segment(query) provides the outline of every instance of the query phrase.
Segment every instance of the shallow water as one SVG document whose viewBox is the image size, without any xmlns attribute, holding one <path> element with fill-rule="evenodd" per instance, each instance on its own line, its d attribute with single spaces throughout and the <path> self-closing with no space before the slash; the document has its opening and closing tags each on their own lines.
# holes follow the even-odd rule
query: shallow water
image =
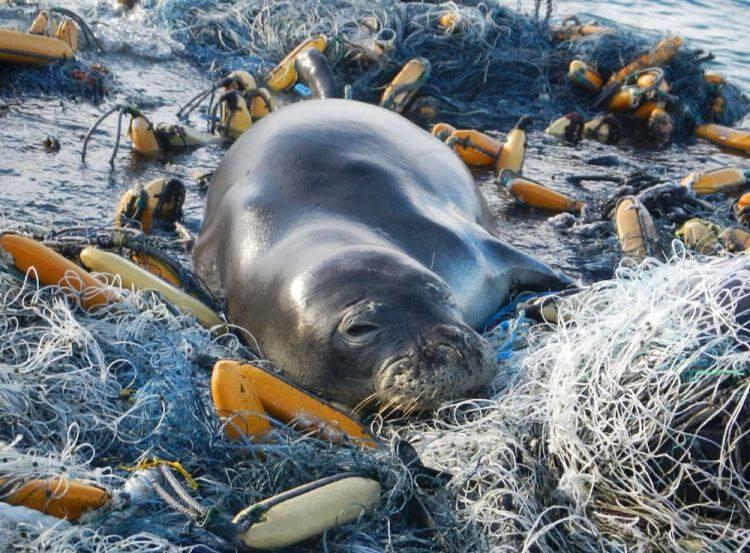
<svg viewBox="0 0 750 553">
<path fill-rule="evenodd" d="M 124 141 L 112 171 L 108 163 L 115 130 L 114 117 L 107 121 L 93 137 L 85 165 L 80 160 L 81 140 L 87 128 L 105 108 L 117 101 L 135 102 L 156 121 L 174 121 L 179 104 L 210 82 L 208 72 L 185 57 L 183 46 L 169 39 L 165 31 L 147 26 L 142 10 L 124 14 L 111 3 L 76 0 L 67 6 L 87 14 L 104 40 L 108 53 L 83 52 L 83 60 L 103 62 L 116 77 L 116 91 L 99 106 L 55 98 L 0 91 L 11 108 L 0 124 L 0 175 L 4 191 L 3 214 L 14 219 L 44 223 L 78 222 L 93 226 L 108 224 L 118 197 L 130 186 L 166 174 L 182 178 L 188 187 L 185 215 L 187 227 L 197 233 L 202 215 L 203 192 L 189 177 L 192 171 L 210 171 L 217 165 L 227 146 L 217 145 L 170 156 L 164 161 L 146 162 L 133 156 Z M 681 32 L 694 44 L 713 51 L 718 56 L 714 68 L 750 90 L 748 39 L 741 23 L 750 12 L 750 3 L 738 0 L 724 0 L 711 4 L 684 0 L 658 1 L 598 1 L 590 2 L 563 1 L 555 4 L 558 17 L 573 12 L 604 17 L 621 23 L 663 31 Z M 676 179 L 695 168 L 742 161 L 707 144 L 671 147 L 663 151 L 634 150 L 627 147 L 600 146 L 588 142 L 571 148 L 551 142 L 538 131 L 547 123 L 539 120 L 530 137 L 525 172 L 528 176 L 584 199 L 607 197 L 612 184 L 590 183 L 579 189 L 564 182 L 565 175 L 582 173 L 625 174 L 639 168 L 655 168 Z M 518 206 L 498 191 L 488 174 L 477 174 L 477 179 L 500 222 L 501 234 L 510 242 L 575 275 L 591 280 L 608 276 L 617 260 L 616 243 L 610 228 L 586 239 L 575 233 L 565 234 L 548 222 L 550 214 Z M 0 9 L 0 25 L 26 27 L 32 10 Z M 617 155 L 617 167 L 599 167 L 586 164 L 588 159 L 604 155 Z M 45 150 L 41 141 L 48 135 L 60 139 L 61 151 L 52 153 Z M 204 122 L 195 116 L 192 123 L 198 127 Z M 522 9 L 530 9 L 532 2 L 522 3 Z"/>
</svg>

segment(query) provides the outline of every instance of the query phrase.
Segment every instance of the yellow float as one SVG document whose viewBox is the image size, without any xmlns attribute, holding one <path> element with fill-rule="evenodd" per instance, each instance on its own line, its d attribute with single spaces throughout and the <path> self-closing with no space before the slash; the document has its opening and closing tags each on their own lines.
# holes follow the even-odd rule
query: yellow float
<svg viewBox="0 0 750 553">
<path fill-rule="evenodd" d="M 457 131 L 456 128 L 446 123 L 440 123 L 434 124 L 431 130 L 431 134 L 437 138 L 442 141 L 446 141 L 450 135 Z"/>
<path fill-rule="evenodd" d="M 60 285 L 64 290 L 72 288 L 80 297 L 81 305 L 86 309 L 92 309 L 118 300 L 115 293 L 106 289 L 106 284 L 93 276 L 61 255 L 40 243 L 30 238 L 11 234 L 0 235 L 0 247 L 12 257 L 15 268 L 27 274 L 32 268 L 41 285 Z"/>
<path fill-rule="evenodd" d="M 321 52 L 325 50 L 327 42 L 325 35 L 319 35 L 319 36 L 306 40 L 293 49 L 278 65 L 271 70 L 266 78 L 266 86 L 275 92 L 280 92 L 288 89 L 294 85 L 297 80 L 297 76 L 294 63 L 299 54 L 310 48 L 314 48 Z"/>
<path fill-rule="evenodd" d="M 220 362 L 214 366 L 211 379 L 211 388 L 212 398 L 219 417 L 228 419 L 225 430 L 230 439 L 236 439 L 242 436 L 248 436 L 256 440 L 262 437 L 271 431 L 271 425 L 265 416 L 265 411 L 257 395 L 251 382 L 243 376 L 236 363 Z"/>
<path fill-rule="evenodd" d="M 466 165 L 473 167 L 491 167 L 494 165 L 502 147 L 503 146 L 490 136 L 475 130 L 456 130 L 446 139 L 446 144 L 454 150 Z"/>
<path fill-rule="evenodd" d="M 381 106 L 396 112 L 401 113 L 428 78 L 429 76 L 431 67 L 429 61 L 423 58 L 414 58 L 405 63 L 403 67 L 386 88 L 381 98 L 380 105 Z"/>
<path fill-rule="evenodd" d="M 531 121 L 530 117 L 522 116 L 514 127 L 506 136 L 494 168 L 495 175 L 499 176 L 502 171 L 506 169 L 510 170 L 515 173 L 521 174 L 525 157 L 527 135 L 526 130 L 531 125 Z"/>
<path fill-rule="evenodd" d="M 658 253 L 658 239 L 655 227 L 651 215 L 642 203 L 632 196 L 627 196 L 620 199 L 617 204 L 614 217 L 615 227 L 623 255 L 639 262 Z"/>
<path fill-rule="evenodd" d="M 623 81 L 632 74 L 643 70 L 649 67 L 657 67 L 666 64 L 672 59 L 684 42 L 680 36 L 671 36 L 660 40 L 651 51 L 635 59 L 613 74 L 608 81 L 607 85 Z"/>
<path fill-rule="evenodd" d="M 276 550 L 302 541 L 320 534 L 333 527 L 350 522 L 373 508 L 380 498 L 381 488 L 377 481 L 357 475 L 344 474 L 328 478 L 298 487 L 251 506 L 237 514 L 233 521 L 239 527 L 243 527 L 246 521 L 251 522 L 250 526 L 239 535 L 240 539 L 245 545 L 254 550 Z"/>
<path fill-rule="evenodd" d="M 87 247 L 79 253 L 81 261 L 89 270 L 102 274 L 106 274 L 119 277 L 121 286 L 137 291 L 147 289 L 157 290 L 163 297 L 182 311 L 192 314 L 200 324 L 207 328 L 212 328 L 224 324 L 217 314 L 204 304 L 195 298 L 176 288 L 135 264 L 115 254 L 92 247 Z"/>
<path fill-rule="evenodd" d="M 182 217 L 182 209 L 185 197 L 185 187 L 178 179 L 161 177 L 151 181 L 144 186 L 137 186 L 130 189 L 123 194 L 115 210 L 114 227 L 119 228 L 129 226 L 136 222 L 144 233 L 150 233 L 155 221 L 160 221 L 170 224 L 175 222 Z"/>
<path fill-rule="evenodd" d="M 738 130 L 715 124 L 705 124 L 697 127 L 695 131 L 696 136 L 710 141 L 718 145 L 748 153 L 750 153 L 750 131 Z"/>
<path fill-rule="evenodd" d="M 95 486 L 61 478 L 41 479 L 33 479 L 9 486 L 7 481 L 0 477 L 0 485 L 9 487 L 10 491 L 0 496 L 0 500 L 12 505 L 26 507 L 61 519 L 78 520 L 87 512 L 104 507 L 110 500 L 109 494 L 100 488 Z"/>
<path fill-rule="evenodd" d="M 718 237 L 721 229 L 709 221 L 701 219 L 695 218 L 685 222 L 682 227 L 674 233 L 689 248 L 703 255 L 714 255 L 720 251 L 721 247 Z"/>
<path fill-rule="evenodd" d="M 318 436 L 329 441 L 337 441 L 339 434 L 345 434 L 359 445 L 372 448 L 378 447 L 375 440 L 362 424 L 342 411 L 331 406 L 278 376 L 257 367 L 228 360 L 222 360 L 215 365 L 214 370 L 224 373 L 233 370 L 240 374 L 244 380 L 251 386 L 266 413 L 275 419 L 285 424 L 300 427 L 304 430 L 315 429 Z"/>
<path fill-rule="evenodd" d="M 734 253 L 748 251 L 750 248 L 750 231 L 741 227 L 731 227 L 723 230 L 719 236 L 719 239 L 727 250 Z"/>
<path fill-rule="evenodd" d="M 603 80 L 602 76 L 581 60 L 574 60 L 570 63 L 567 77 L 569 81 L 578 87 L 590 93 L 595 94 L 601 90 L 603 84 Z"/>
<path fill-rule="evenodd" d="M 578 212 L 583 207 L 583 203 L 551 189 L 539 183 L 518 175 L 514 172 L 506 169 L 502 171 L 498 178 L 498 184 L 509 192 L 514 197 L 526 205 L 538 208 L 561 212 Z"/>
<path fill-rule="evenodd" d="M 721 193 L 733 194 L 739 191 L 746 187 L 750 181 L 750 171 L 744 171 L 734 167 L 730 166 L 711 170 L 706 172 L 694 171 L 681 180 L 681 185 L 690 188 L 698 195 L 707 195 Z"/>
</svg>

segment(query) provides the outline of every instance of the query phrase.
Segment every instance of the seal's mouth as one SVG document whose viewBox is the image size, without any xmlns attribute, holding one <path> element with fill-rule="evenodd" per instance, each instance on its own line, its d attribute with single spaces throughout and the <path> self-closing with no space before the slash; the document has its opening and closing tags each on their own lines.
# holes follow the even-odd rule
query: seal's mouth
<svg viewBox="0 0 750 553">
<path fill-rule="evenodd" d="M 441 325 L 385 361 L 375 380 L 381 411 L 407 414 L 436 408 L 446 401 L 463 398 L 489 384 L 495 373 L 495 365 L 489 344 L 475 332 L 467 327 Z"/>
</svg>

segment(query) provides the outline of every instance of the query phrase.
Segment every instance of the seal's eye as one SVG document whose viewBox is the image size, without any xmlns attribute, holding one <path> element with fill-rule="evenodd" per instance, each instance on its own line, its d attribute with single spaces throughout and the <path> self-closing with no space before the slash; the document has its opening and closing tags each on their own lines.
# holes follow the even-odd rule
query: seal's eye
<svg viewBox="0 0 750 553">
<path fill-rule="evenodd" d="M 355 323 L 346 328 L 345 334 L 353 338 L 361 338 L 373 333 L 378 330 L 378 326 L 374 324 L 368 323 Z"/>
</svg>

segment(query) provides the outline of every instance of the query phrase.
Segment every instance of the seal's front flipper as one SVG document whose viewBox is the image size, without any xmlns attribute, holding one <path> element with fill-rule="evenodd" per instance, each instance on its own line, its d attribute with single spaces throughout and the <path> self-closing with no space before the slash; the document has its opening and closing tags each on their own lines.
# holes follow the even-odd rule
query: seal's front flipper
<svg viewBox="0 0 750 553">
<path fill-rule="evenodd" d="M 521 251 L 496 239 L 488 241 L 489 258 L 494 260 L 499 272 L 504 273 L 509 280 L 510 292 L 554 292 L 564 290 L 577 285 L 573 279 L 561 272 L 554 269 Z"/>
</svg>

